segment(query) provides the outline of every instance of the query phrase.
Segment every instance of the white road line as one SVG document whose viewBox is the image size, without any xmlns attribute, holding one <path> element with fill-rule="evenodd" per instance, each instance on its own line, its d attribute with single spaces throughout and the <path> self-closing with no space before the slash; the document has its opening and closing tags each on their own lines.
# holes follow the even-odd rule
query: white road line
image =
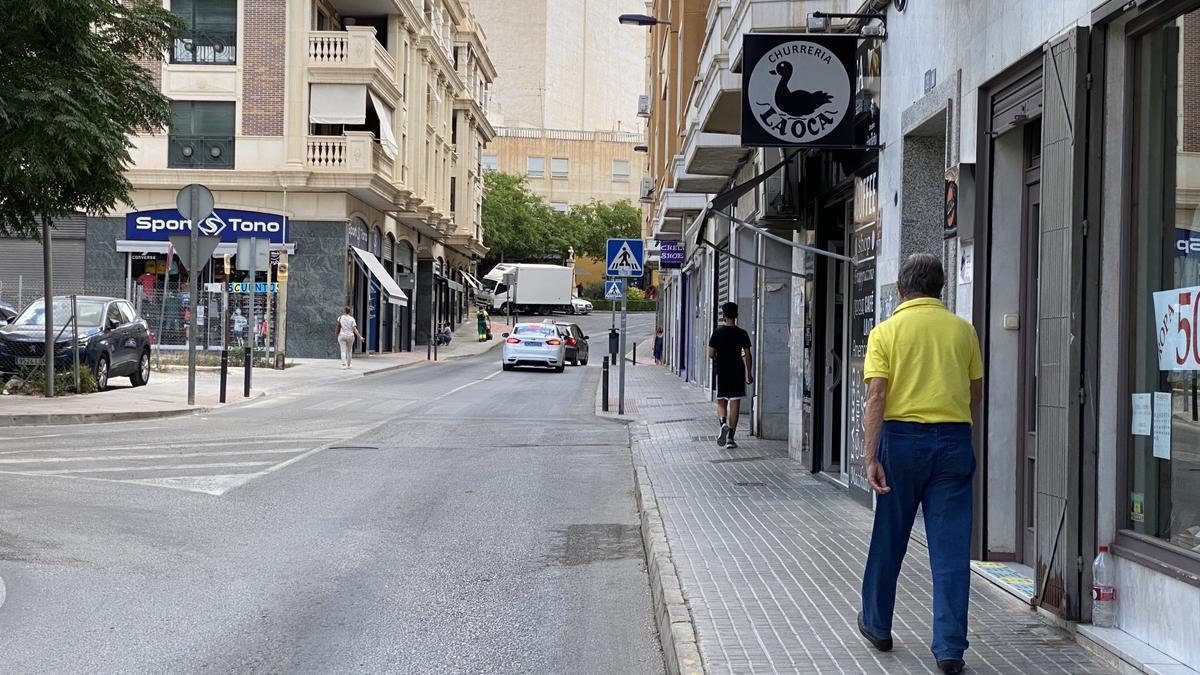
<svg viewBox="0 0 1200 675">
<path fill-rule="evenodd" d="M 227 456 L 277 454 L 299 452 L 306 450 L 306 448 L 286 448 L 267 450 L 255 450 L 166 454 L 136 455 L 106 455 L 75 457 L 32 458 L 10 458 L 0 459 L 0 465 L 7 464 L 29 464 L 63 462 L 102 461 L 127 460 L 171 459 L 180 458 L 212 456 Z"/>
<path fill-rule="evenodd" d="M 304 436 L 282 438 L 256 439 L 252 437 L 246 438 L 228 439 L 182 443 L 157 444 L 145 445 L 132 443 L 120 446 L 69 448 L 38 448 L 0 451 L 0 456 L 24 453 L 56 453 L 95 452 L 141 450 L 156 450 L 187 449 L 201 447 L 216 447 L 241 444 L 248 445 L 255 445 L 293 443 L 299 438 L 306 440 L 321 441 L 338 440 L 327 436 L 308 438 Z"/>
<path fill-rule="evenodd" d="M 7 441 L 16 441 L 32 439 L 60 437 L 67 434 L 58 433 L 60 434 L 46 434 L 23 436 L 0 437 L 0 442 Z"/>
<path fill-rule="evenodd" d="M 277 471 L 316 454 L 338 443 L 346 443 L 348 439 L 336 439 L 328 442 L 281 463 L 271 466 L 255 475 L 256 477 L 263 476 Z M 386 425 L 394 423 L 393 418 L 388 418 L 360 432 L 356 435 L 370 433 Z M 409 401 L 397 407 L 397 411 L 413 405 L 417 401 Z M 241 486 L 239 484 L 221 492 L 222 495 L 231 490 Z"/>
<path fill-rule="evenodd" d="M 493 374 L 481 379 L 470 382 L 447 392 L 430 400 L 439 400 L 446 397 L 479 383 L 490 380 L 504 371 L 495 371 Z"/>
<path fill-rule="evenodd" d="M 25 475 L 66 475 L 82 473 L 108 473 L 142 471 L 154 471 L 188 469 L 207 469 L 258 466 L 270 465 L 271 461 L 262 461 L 258 462 L 236 462 L 201 464 L 184 464 L 126 467 L 118 467 L 87 469 L 40 470 L 26 471 L 0 471 L 2 473 Z"/>
</svg>

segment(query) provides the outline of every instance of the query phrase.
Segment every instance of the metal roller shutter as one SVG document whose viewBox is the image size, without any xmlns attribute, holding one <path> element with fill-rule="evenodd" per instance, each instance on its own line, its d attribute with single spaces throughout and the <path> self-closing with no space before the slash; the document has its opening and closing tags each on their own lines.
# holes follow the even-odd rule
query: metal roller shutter
<svg viewBox="0 0 1200 675">
<path fill-rule="evenodd" d="M 0 301 L 22 306 L 42 294 L 43 274 L 41 242 L 24 239 L 0 238 Z M 52 269 L 55 295 L 88 292 L 85 286 L 85 239 L 86 221 L 82 215 L 59 219 L 52 233 Z"/>
</svg>

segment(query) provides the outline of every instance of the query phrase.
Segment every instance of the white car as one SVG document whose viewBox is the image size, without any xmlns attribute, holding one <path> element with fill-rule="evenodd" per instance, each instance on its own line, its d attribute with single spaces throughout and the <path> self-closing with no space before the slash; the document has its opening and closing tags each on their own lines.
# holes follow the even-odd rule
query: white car
<svg viewBox="0 0 1200 675">
<path fill-rule="evenodd" d="M 589 315 L 593 310 L 593 305 L 591 302 L 579 297 L 573 297 L 571 304 L 571 313 L 574 314 Z"/>
<path fill-rule="evenodd" d="M 560 373 L 564 371 L 566 361 L 565 352 L 566 346 L 556 326 L 550 323 L 522 323 L 516 325 L 511 333 L 503 333 L 502 369 L 509 372 L 517 367 L 534 367 L 551 368 Z"/>
</svg>

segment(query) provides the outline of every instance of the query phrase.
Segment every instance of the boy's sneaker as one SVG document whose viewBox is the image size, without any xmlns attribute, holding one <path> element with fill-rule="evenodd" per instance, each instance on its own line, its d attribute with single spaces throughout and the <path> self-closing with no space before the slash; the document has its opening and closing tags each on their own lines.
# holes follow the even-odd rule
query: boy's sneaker
<svg viewBox="0 0 1200 675">
<path fill-rule="evenodd" d="M 718 446 L 723 447 L 727 447 L 727 442 L 729 438 L 730 429 L 727 424 L 722 424 L 721 427 L 720 433 L 717 439 Z"/>
<path fill-rule="evenodd" d="M 726 443 L 724 447 L 728 450 L 729 449 L 735 449 L 739 446 L 733 438 L 729 438 Z"/>
</svg>

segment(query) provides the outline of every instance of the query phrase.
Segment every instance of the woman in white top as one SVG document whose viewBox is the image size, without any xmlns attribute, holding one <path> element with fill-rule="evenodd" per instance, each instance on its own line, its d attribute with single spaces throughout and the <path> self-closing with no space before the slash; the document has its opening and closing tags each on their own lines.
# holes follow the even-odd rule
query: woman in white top
<svg viewBox="0 0 1200 675">
<path fill-rule="evenodd" d="M 355 318 L 351 314 L 350 306 L 344 306 L 344 314 L 338 317 L 336 324 L 336 336 L 339 343 L 343 370 L 351 367 L 351 359 L 356 339 L 362 340 Z"/>
</svg>

